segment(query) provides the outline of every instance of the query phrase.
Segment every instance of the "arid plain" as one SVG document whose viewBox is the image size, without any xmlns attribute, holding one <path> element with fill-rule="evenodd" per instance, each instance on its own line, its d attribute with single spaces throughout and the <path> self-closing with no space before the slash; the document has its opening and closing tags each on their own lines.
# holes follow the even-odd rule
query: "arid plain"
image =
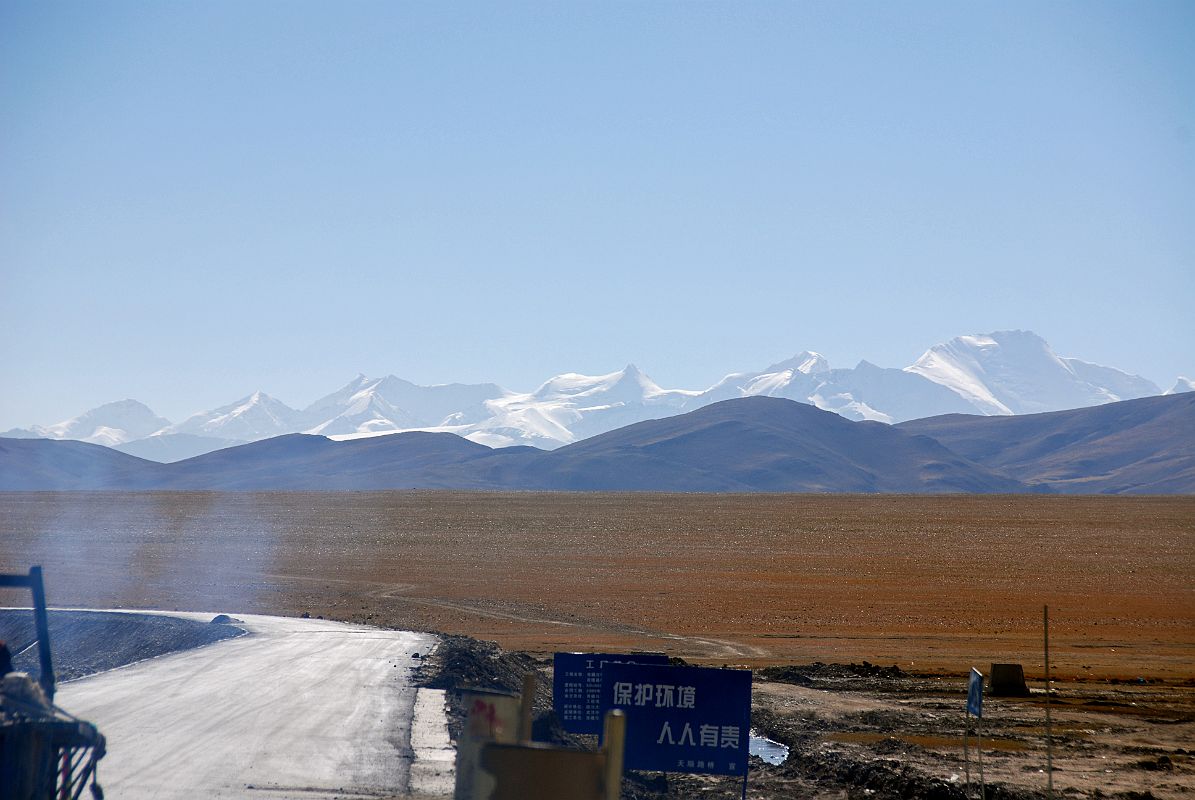
<svg viewBox="0 0 1195 800">
<path fill-rule="evenodd" d="M 1016 800 L 1044 797 L 1046 750 L 1043 725 L 1042 605 L 1050 604 L 1055 706 L 1055 788 L 1082 797 L 1182 798 L 1195 790 L 1195 762 L 1188 749 L 1195 723 L 1195 497 L 702 495 L 385 492 L 377 493 L 0 493 L 0 569 L 44 565 L 52 605 L 300 614 L 473 636 L 541 655 L 557 649 L 660 649 L 696 662 L 744 666 L 805 665 L 756 674 L 752 724 L 793 748 L 785 764 L 753 766 L 752 798 L 963 796 L 962 701 L 967 670 L 994 662 L 1022 662 L 1035 696 L 989 700 L 985 717 L 988 779 Z M 738 783 L 671 775 L 664 785 L 631 791 L 635 798 L 739 797 Z"/>
<path fill-rule="evenodd" d="M 867 496 L 383 492 L 373 493 L 21 493 L 0 495 L 0 562 L 6 570 L 44 565 L 50 602 L 57 606 L 128 607 L 299 614 L 472 635 L 518 650 L 651 648 L 707 663 L 759 666 L 782 663 L 873 661 L 919 672 L 964 673 L 971 665 L 1020 661 L 1030 676 L 1041 674 L 1042 604 L 1051 607 L 1051 661 L 1058 678 L 1195 678 L 1195 497 Z"/>
</svg>

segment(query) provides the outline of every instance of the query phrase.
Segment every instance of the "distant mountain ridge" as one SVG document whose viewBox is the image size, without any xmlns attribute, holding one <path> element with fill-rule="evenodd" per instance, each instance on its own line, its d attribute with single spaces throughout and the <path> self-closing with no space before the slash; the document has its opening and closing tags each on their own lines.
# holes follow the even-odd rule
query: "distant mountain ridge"
<svg viewBox="0 0 1195 800">
<path fill-rule="evenodd" d="M 691 412 L 640 422 L 550 451 L 526 447 L 492 448 L 449 433 L 415 432 L 340 440 L 309 434 L 288 434 L 167 464 L 144 460 L 98 445 L 74 441 L 0 438 L 0 490 L 194 490 L 219 491 L 428 489 L 708 492 L 1006 493 L 1038 492 L 1195 494 L 1195 393 L 1129 400 L 1077 410 L 1018 416 L 949 415 L 895 425 L 852 420 L 791 400 L 758 396 L 717 402 Z"/>
<path fill-rule="evenodd" d="M 1182 393 L 1113 403 L 1069 411 L 994 417 L 951 415 L 907 422 L 894 426 L 900 430 L 930 437 L 961 456 L 998 472 L 1035 485 L 1048 485 L 1053 491 L 1067 493 L 1195 493 L 1195 393 Z"/>
<path fill-rule="evenodd" d="M 685 414 L 633 424 L 550 452 L 527 454 L 516 467 L 506 466 L 520 488 L 620 491 L 941 493 L 945 492 L 1029 492 L 1027 486 L 961 458 L 927 437 L 908 435 L 886 424 L 851 421 L 831 412 L 781 398 L 758 396 L 718 402 Z"/>
<path fill-rule="evenodd" d="M 849 369 L 833 368 L 822 355 L 808 350 L 757 372 L 732 373 L 705 390 L 665 389 L 632 364 L 616 372 L 594 376 L 569 373 L 551 378 L 529 393 L 512 392 L 494 384 L 452 384 L 420 386 L 392 375 L 377 379 L 359 375 L 345 386 L 302 409 L 294 409 L 261 391 L 173 425 L 134 400 L 105 405 L 63 423 L 0 434 L 12 438 L 78 439 L 169 463 L 225 447 L 291 433 L 307 433 L 342 438 L 373 436 L 413 430 L 453 433 L 492 447 L 524 445 L 553 449 L 638 422 L 685 413 L 722 400 L 759 396 L 792 399 L 851 419 L 895 423 L 943 414 L 1005 415 L 1060 410 L 1161 394 L 1161 390 L 1148 380 L 1116 369 L 1056 355 L 1042 338 L 1025 330 L 956 337 L 931 349 L 905 369 L 883 368 L 865 361 Z M 1191 382 L 1181 378 L 1171 392 L 1191 389 Z"/>
</svg>

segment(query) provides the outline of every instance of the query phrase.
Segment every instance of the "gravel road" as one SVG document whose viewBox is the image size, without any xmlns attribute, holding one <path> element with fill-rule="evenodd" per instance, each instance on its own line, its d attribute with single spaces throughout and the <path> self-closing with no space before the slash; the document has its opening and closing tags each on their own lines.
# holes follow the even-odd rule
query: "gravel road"
<svg viewBox="0 0 1195 800">
<path fill-rule="evenodd" d="M 260 797 L 275 800 L 386 797 L 422 789 L 411 785 L 411 728 L 417 690 L 411 686 L 411 671 L 436 641 L 433 636 L 312 619 L 235 615 L 249 635 L 154 659 L 61 685 L 56 702 L 77 716 L 94 722 L 108 739 L 108 755 L 100 764 L 99 776 L 109 796 L 127 800 Z M 176 617 L 211 620 L 212 614 L 172 613 Z"/>
</svg>

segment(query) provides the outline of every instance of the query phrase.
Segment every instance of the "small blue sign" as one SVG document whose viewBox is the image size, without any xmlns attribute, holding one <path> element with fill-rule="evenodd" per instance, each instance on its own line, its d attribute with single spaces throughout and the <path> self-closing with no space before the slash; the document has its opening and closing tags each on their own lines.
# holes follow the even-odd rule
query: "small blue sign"
<svg viewBox="0 0 1195 800">
<path fill-rule="evenodd" d="M 627 725 L 624 761 L 626 769 L 746 776 L 749 753 L 751 689 L 751 671 L 689 667 L 626 665 L 610 665 L 603 671 L 601 695 L 601 715 L 615 708 L 626 712 Z"/>
<path fill-rule="evenodd" d="M 984 677 L 978 670 L 972 667 L 968 687 L 968 694 L 966 708 L 969 713 L 979 718 L 982 718 L 982 708 Z"/>
<path fill-rule="evenodd" d="M 554 709 L 564 729 L 570 732 L 585 734 L 601 734 L 604 716 L 601 706 L 602 672 L 607 665 L 628 663 L 665 665 L 669 663 L 667 655 L 659 654 L 555 653 L 554 660 L 553 693 Z"/>
</svg>

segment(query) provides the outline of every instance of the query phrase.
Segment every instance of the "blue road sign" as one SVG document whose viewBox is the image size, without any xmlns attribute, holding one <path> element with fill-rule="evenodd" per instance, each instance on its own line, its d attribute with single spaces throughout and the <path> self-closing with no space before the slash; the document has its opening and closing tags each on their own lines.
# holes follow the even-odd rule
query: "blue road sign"
<svg viewBox="0 0 1195 800">
<path fill-rule="evenodd" d="M 607 665 L 629 663 L 665 665 L 669 664 L 667 656 L 660 654 L 556 653 L 554 659 L 553 697 L 555 711 L 564 729 L 573 733 L 600 734 L 604 716 L 601 706 L 602 671 Z"/>
<path fill-rule="evenodd" d="M 688 667 L 627 665 L 610 665 L 603 671 L 601 695 L 601 714 L 615 708 L 626 712 L 627 726 L 624 760 L 626 768 L 675 772 L 733 775 L 746 775 L 749 751 L 751 671 Z"/>
<path fill-rule="evenodd" d="M 982 707 L 984 676 L 976 669 L 972 667 L 968 687 L 968 694 L 966 708 L 968 712 L 979 718 L 982 718 Z"/>
</svg>

